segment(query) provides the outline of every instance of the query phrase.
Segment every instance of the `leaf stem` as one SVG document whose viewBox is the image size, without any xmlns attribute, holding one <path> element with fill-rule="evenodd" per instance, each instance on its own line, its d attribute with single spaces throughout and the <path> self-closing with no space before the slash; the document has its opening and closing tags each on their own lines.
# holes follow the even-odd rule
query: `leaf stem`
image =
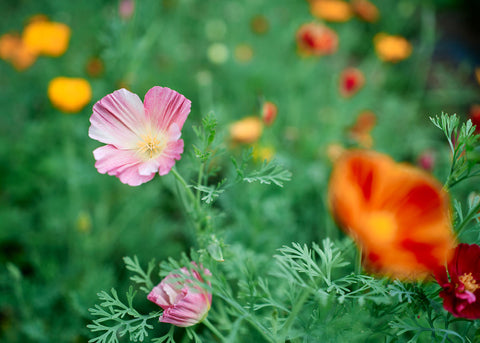
<svg viewBox="0 0 480 343">
<path fill-rule="evenodd" d="M 224 342 L 226 341 L 226 339 L 218 330 L 208 319 L 209 318 L 206 318 L 201 322 L 210 329 L 210 331 L 218 337 Z"/>
</svg>

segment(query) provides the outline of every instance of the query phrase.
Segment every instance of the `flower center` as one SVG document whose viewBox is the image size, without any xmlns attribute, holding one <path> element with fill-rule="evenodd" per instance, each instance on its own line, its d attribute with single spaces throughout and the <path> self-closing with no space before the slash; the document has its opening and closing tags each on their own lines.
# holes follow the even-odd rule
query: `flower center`
<svg viewBox="0 0 480 343">
<path fill-rule="evenodd" d="M 367 226 L 371 232 L 375 234 L 375 239 L 381 242 L 386 242 L 391 241 L 394 237 L 397 230 L 397 225 L 394 217 L 392 214 L 385 212 L 373 212 L 367 220 Z"/>
<path fill-rule="evenodd" d="M 137 144 L 137 148 L 139 153 L 146 159 L 151 159 L 156 157 L 161 154 L 164 149 L 166 145 L 166 139 L 162 136 L 154 136 L 150 134 L 146 134 L 141 136 L 141 140 Z"/>
<path fill-rule="evenodd" d="M 470 292 L 473 293 L 479 288 L 480 288 L 480 285 L 477 284 L 475 279 L 473 278 L 472 273 L 466 273 L 459 277 L 459 281 L 463 283 L 465 287 L 465 290 Z"/>
</svg>

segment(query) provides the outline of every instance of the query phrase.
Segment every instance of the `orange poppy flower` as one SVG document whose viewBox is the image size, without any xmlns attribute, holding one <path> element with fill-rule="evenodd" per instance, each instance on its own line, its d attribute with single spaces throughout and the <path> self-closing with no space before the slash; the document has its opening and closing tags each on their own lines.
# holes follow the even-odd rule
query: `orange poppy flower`
<svg viewBox="0 0 480 343">
<path fill-rule="evenodd" d="M 78 112 L 90 102 L 92 94 L 91 87 L 87 80 L 80 78 L 57 77 L 50 81 L 48 88 L 48 96 L 53 106 L 66 113 L 74 113 Z"/>
<path fill-rule="evenodd" d="M 314 0 L 310 2 L 310 10 L 313 16 L 317 17 L 324 20 L 334 22 L 345 22 L 349 20 L 352 16 L 352 11 L 351 7 L 349 3 L 341 0 Z"/>
<path fill-rule="evenodd" d="M 342 96 L 347 98 L 352 96 L 358 92 L 365 84 L 365 78 L 361 70 L 351 67 L 352 68 L 347 68 L 342 72 L 340 76 L 340 80 L 339 91 Z"/>
<path fill-rule="evenodd" d="M 33 20 L 24 29 L 22 37 L 23 43 L 31 50 L 38 54 L 57 57 L 65 53 L 68 47 L 71 32 L 69 27 L 62 23 L 53 22 L 42 20 Z"/>
<path fill-rule="evenodd" d="M 440 266 L 444 265 L 450 259 L 455 240 L 451 227 L 449 199 L 447 194 L 436 180 L 421 170 L 405 164 L 397 163 L 385 155 L 370 151 L 353 150 L 345 153 L 335 162 L 329 185 L 329 203 L 334 216 L 339 224 L 356 242 L 361 247 L 365 265 L 370 271 L 393 278 L 408 279 L 423 279 Z"/>
<path fill-rule="evenodd" d="M 411 45 L 404 37 L 400 36 L 390 35 L 383 33 L 377 33 L 373 39 L 377 55 L 382 61 L 396 63 L 403 60 L 407 58 L 411 55 L 412 49 Z"/>
<path fill-rule="evenodd" d="M 262 117 L 263 123 L 267 126 L 271 126 L 274 122 L 276 118 L 278 111 L 277 107 L 274 103 L 269 101 L 265 101 L 263 104 L 262 109 Z"/>
<path fill-rule="evenodd" d="M 351 5 L 355 14 L 361 19 L 367 22 L 368 22 L 372 23 L 377 21 L 379 17 L 379 12 L 377 8 L 374 4 L 367 0 L 353 0 Z"/>
<path fill-rule="evenodd" d="M 233 142 L 247 144 L 253 143 L 257 141 L 261 137 L 263 130 L 263 125 L 259 117 L 250 116 L 252 117 L 247 117 L 232 124 L 229 129 L 231 138 Z"/>
<path fill-rule="evenodd" d="M 315 56 L 329 55 L 335 53 L 338 47 L 338 39 L 337 35 L 334 31 L 322 24 L 318 23 L 308 23 L 302 25 L 298 30 L 296 36 L 298 49 L 301 54 L 308 55 L 317 55 Z"/>
<path fill-rule="evenodd" d="M 17 34 L 5 34 L 0 37 L 0 58 L 1 58 L 11 63 L 14 67 L 16 69 L 20 71 L 24 70 L 31 66 L 36 60 L 37 56 L 28 47 L 24 45 L 19 35 Z"/>
<path fill-rule="evenodd" d="M 370 134 L 371 131 L 374 127 L 376 123 L 376 116 L 373 112 L 369 111 L 364 111 L 359 114 L 355 123 L 349 130 L 349 134 L 350 138 L 357 142 L 361 147 L 367 148 L 371 148 L 373 145 L 373 140 Z"/>
</svg>

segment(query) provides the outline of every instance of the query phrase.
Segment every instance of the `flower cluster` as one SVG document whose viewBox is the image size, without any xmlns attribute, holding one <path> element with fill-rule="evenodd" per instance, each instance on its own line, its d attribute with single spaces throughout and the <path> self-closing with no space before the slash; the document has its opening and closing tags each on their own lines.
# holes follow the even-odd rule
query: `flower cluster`
<svg viewBox="0 0 480 343">
<path fill-rule="evenodd" d="M 42 15 L 39 15 L 32 18 L 24 29 L 22 34 L 12 33 L 3 34 L 0 38 L 0 58 L 9 62 L 18 70 L 24 70 L 31 66 L 40 55 L 58 57 L 65 53 L 68 47 L 70 36 L 70 28 L 66 25 L 62 23 L 48 21 L 48 18 Z"/>
</svg>

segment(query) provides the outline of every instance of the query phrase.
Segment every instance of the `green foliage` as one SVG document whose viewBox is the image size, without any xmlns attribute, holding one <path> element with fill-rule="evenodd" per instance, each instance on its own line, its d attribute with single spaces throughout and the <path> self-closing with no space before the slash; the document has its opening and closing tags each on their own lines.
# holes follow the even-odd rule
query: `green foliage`
<svg viewBox="0 0 480 343">
<path fill-rule="evenodd" d="M 448 141 L 453 156 L 450 171 L 445 186 L 449 188 L 460 182 L 472 177 L 480 176 L 480 169 L 478 166 L 478 153 L 474 150 L 477 146 L 477 142 L 480 136 L 475 134 L 475 127 L 470 120 L 460 126 L 460 120 L 455 114 L 451 116 L 443 113 L 440 117 L 430 118 L 434 125 L 443 131 Z"/>
<path fill-rule="evenodd" d="M 136 293 L 131 286 L 126 294 L 127 303 L 122 302 L 119 298 L 116 290 L 112 289 L 110 294 L 104 291 L 98 293 L 98 298 L 102 302 L 89 310 L 92 316 L 97 317 L 92 323 L 87 326 L 94 333 L 100 332 L 102 333 L 98 336 L 88 341 L 94 343 L 119 343 L 118 337 L 122 337 L 128 333 L 130 341 L 137 342 L 142 342 L 148 335 L 148 330 L 154 329 L 152 325 L 147 322 L 154 318 L 158 318 L 161 312 L 157 312 L 146 315 L 140 314 L 133 306 L 133 301 Z"/>
<path fill-rule="evenodd" d="M 19 73 L 8 61 L 0 60 L 0 134 L 0 342 L 122 342 L 131 341 L 176 342 L 338 342 L 433 341 L 478 340 L 478 321 L 453 320 L 441 307 L 437 286 L 383 280 L 361 272 L 354 246 L 333 223 L 325 197 L 331 165 L 326 150 L 333 143 L 349 146 L 360 146 L 349 134 L 361 111 L 372 110 L 377 116 L 377 124 L 370 133 L 375 149 L 414 163 L 427 148 L 439 157 L 433 173 L 443 173 L 442 161 L 452 162 L 446 145 L 425 126 L 425 115 L 441 108 L 456 113 L 478 100 L 478 85 L 472 83 L 472 69 L 466 64 L 446 68 L 432 59 L 437 31 L 436 14 L 429 2 L 385 0 L 376 2 L 381 15 L 377 23 L 366 23 L 355 17 L 345 23 L 326 23 L 339 35 L 339 50 L 332 56 L 299 56 L 295 40 L 299 25 L 314 20 L 307 1 L 276 0 L 214 1 L 174 0 L 136 0 L 132 18 L 122 18 L 118 12 L 119 1 L 50 1 L 1 1 L 0 33 L 21 33 L 32 14 L 46 14 L 51 21 L 67 23 L 72 33 L 67 53 L 58 57 L 40 56 L 30 68 Z M 123 185 L 113 176 L 98 174 L 92 152 L 99 144 L 87 136 L 92 105 L 113 90 L 125 87 L 142 97 L 154 84 L 177 90 L 192 101 L 192 111 L 182 130 L 185 151 L 172 173 L 136 188 Z M 161 311 L 147 313 L 154 306 L 143 296 L 167 274 L 183 267 L 191 268 L 191 260 L 211 270 L 213 301 L 208 317 L 217 332 L 205 323 L 184 329 L 157 323 Z M 461 124 L 460 117 L 443 115 L 432 120 L 446 135 L 454 156 L 446 185 L 450 190 L 455 185 L 455 226 L 461 242 L 480 242 L 477 195 L 467 196 L 478 188 L 470 177 L 478 175 L 478 142 L 471 123 Z M 77 114 L 65 115 L 51 105 L 47 95 L 48 83 L 56 76 L 84 77 L 92 86 L 92 102 Z M 244 116 L 259 115 L 262 101 L 273 101 L 279 109 L 275 124 L 266 127 L 255 146 L 230 144 L 228 126 Z M 393 65 L 378 60 L 372 41 L 378 31 L 404 35 L 414 44 L 411 58 Z M 363 71 L 365 86 L 348 100 L 338 93 L 340 73 L 351 65 Z M 257 161 L 252 155 L 264 146 L 275 152 L 272 162 Z M 92 58 L 99 58 L 104 68 L 98 76 L 88 72 Z M 223 64 L 211 58 L 219 46 L 228 53 Z M 242 52 L 251 51 L 251 60 L 242 60 Z M 256 32 L 258 22 L 266 31 Z"/>
</svg>

